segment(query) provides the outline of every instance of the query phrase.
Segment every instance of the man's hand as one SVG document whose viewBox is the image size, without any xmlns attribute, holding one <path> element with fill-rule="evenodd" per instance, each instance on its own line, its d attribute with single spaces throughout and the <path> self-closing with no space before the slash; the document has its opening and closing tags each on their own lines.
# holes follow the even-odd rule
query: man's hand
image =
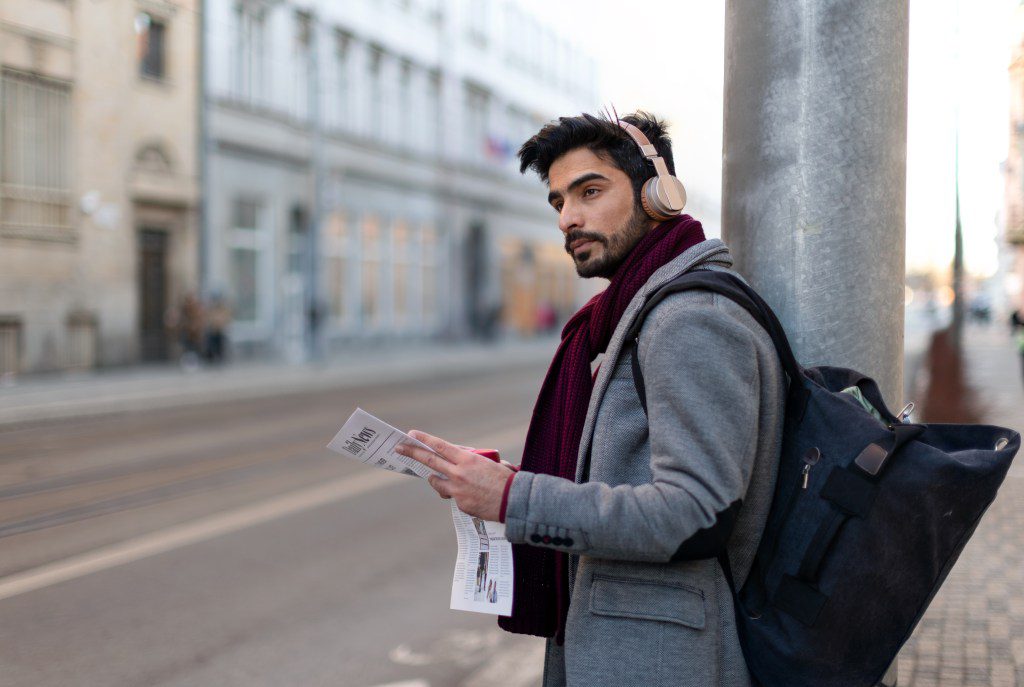
<svg viewBox="0 0 1024 687">
<path fill-rule="evenodd" d="M 409 457 L 444 475 L 446 480 L 432 475 L 428 479 L 431 486 L 444 498 L 454 498 L 460 510 L 470 515 L 489 521 L 498 521 L 504 488 L 509 476 L 513 471 L 507 467 L 429 434 L 413 430 L 408 434 L 428 446 L 439 455 L 418 447 L 400 444 L 394 448 L 399 453 Z"/>
</svg>

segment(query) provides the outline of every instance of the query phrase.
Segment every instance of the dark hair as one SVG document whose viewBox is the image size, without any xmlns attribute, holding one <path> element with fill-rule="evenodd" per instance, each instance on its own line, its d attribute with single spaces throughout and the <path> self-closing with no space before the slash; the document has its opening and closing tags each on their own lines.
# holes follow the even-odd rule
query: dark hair
<svg viewBox="0 0 1024 687">
<path fill-rule="evenodd" d="M 643 156 L 638 145 L 615 121 L 604 116 L 598 117 L 585 112 L 578 116 L 560 118 L 545 125 L 541 130 L 522 145 L 518 153 L 521 174 L 532 168 L 546 183 L 551 165 L 562 155 L 579 148 L 585 148 L 619 168 L 631 178 L 637 203 L 644 182 L 655 175 L 653 167 Z M 665 162 L 670 173 L 675 174 L 670 138 L 666 131 L 667 123 L 647 112 L 638 111 L 619 119 L 637 126 L 647 136 Z"/>
</svg>

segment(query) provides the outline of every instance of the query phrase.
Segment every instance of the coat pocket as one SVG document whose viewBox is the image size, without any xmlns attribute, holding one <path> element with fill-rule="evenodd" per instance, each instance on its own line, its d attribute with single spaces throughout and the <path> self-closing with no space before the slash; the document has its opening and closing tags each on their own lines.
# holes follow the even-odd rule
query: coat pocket
<svg viewBox="0 0 1024 687">
<path fill-rule="evenodd" d="M 593 614 L 605 616 L 651 620 L 673 623 L 700 630 L 705 627 L 705 607 L 703 591 L 686 585 L 606 576 L 595 573 L 591 590 L 590 609 Z"/>
</svg>

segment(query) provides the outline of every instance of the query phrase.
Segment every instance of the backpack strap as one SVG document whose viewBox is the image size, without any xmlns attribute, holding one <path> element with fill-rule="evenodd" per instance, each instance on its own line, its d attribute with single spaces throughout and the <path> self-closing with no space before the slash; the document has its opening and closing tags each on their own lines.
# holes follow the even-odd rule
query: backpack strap
<svg viewBox="0 0 1024 687">
<path fill-rule="evenodd" d="M 647 315 L 666 298 L 673 294 L 696 289 L 717 293 L 728 298 L 745 309 L 770 336 L 784 369 L 790 380 L 787 415 L 793 414 L 798 421 L 803 415 L 809 393 L 799 381 L 802 377 L 802 369 L 797 362 L 783 327 L 771 307 L 746 283 L 731 273 L 706 269 L 699 269 L 684 273 L 649 294 L 646 301 L 627 334 L 626 340 L 631 342 L 631 363 L 634 382 L 643 410 L 647 413 L 646 388 L 639 360 L 639 335 Z"/>
<path fill-rule="evenodd" d="M 803 375 L 802 369 L 796 360 L 783 328 L 773 310 L 749 285 L 731 273 L 707 269 L 697 269 L 681 275 L 649 294 L 646 301 L 627 334 L 626 341 L 630 342 L 631 364 L 634 382 L 644 414 L 648 413 L 645 384 L 639 360 L 639 335 L 647 315 L 662 301 L 670 295 L 690 290 L 705 290 L 725 296 L 745 309 L 769 335 L 775 347 L 781 363 L 790 380 L 787 403 L 787 417 L 792 415 L 797 422 L 805 411 L 809 393 L 800 381 Z M 731 523 L 722 532 L 716 531 L 718 545 L 703 553 L 702 558 L 713 551 L 726 580 L 734 602 L 734 610 L 738 617 L 745 612 L 735 582 L 726 544 L 731 529 Z"/>
</svg>

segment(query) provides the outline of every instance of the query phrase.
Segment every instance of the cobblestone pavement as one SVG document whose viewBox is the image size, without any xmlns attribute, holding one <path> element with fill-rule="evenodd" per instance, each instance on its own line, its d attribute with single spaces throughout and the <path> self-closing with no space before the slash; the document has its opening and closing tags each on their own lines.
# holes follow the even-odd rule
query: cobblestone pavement
<svg viewBox="0 0 1024 687">
<path fill-rule="evenodd" d="M 1009 687 L 1024 686 L 1024 458 L 1019 454 L 997 497 L 899 658 L 899 685 L 917 687 Z M 970 384 L 977 392 L 986 422 L 1020 430 L 1024 429 L 1024 391 L 1019 358 L 1004 327 L 994 325 L 989 328 L 971 327 L 965 332 L 964 343 Z"/>
</svg>

